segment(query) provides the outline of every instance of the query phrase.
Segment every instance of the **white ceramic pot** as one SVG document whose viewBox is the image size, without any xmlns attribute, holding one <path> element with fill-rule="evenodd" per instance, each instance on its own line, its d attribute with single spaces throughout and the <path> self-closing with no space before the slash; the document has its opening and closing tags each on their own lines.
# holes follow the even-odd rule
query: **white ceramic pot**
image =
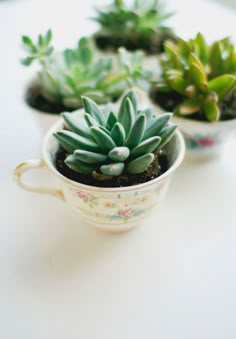
<svg viewBox="0 0 236 339">
<path fill-rule="evenodd" d="M 192 120 L 176 116 L 173 116 L 172 121 L 178 125 L 184 137 L 186 145 L 186 154 L 187 158 L 194 160 L 209 160 L 220 155 L 223 149 L 223 146 L 236 135 L 236 119 L 229 120 L 225 121 L 213 122 L 204 122 Z"/>
<path fill-rule="evenodd" d="M 183 134 L 186 146 L 186 158 L 196 161 L 209 160 L 220 155 L 223 149 L 223 146 L 229 141 L 236 135 L 236 119 L 228 120 L 227 121 L 209 122 L 198 121 L 177 116 L 173 114 L 172 122 L 176 124 L 181 132 Z M 160 114 L 165 111 L 156 104 L 157 103 L 152 102 L 156 114 Z"/>
<path fill-rule="evenodd" d="M 168 170 L 163 174 L 155 179 L 145 183 L 133 186 L 122 188 L 106 188 L 96 187 L 78 183 L 69 179 L 64 176 L 56 169 L 55 162 L 55 158 L 59 145 L 53 134 L 57 131 L 63 129 L 63 120 L 61 119 L 54 124 L 47 134 L 44 140 L 42 160 L 31 160 L 20 163 L 15 169 L 14 176 L 20 186 L 24 189 L 30 191 L 50 194 L 59 198 L 80 215 L 83 220 L 99 228 L 112 231 L 122 231 L 127 230 L 140 223 L 145 217 L 148 212 L 160 202 L 165 193 L 172 175 L 183 160 L 185 149 L 184 141 L 182 135 L 177 131 L 172 139 L 165 147 L 168 159 L 170 165 Z M 51 189 L 47 187 L 33 187 L 24 181 L 23 173 L 36 168 L 46 168 L 58 179 L 59 189 Z M 72 114 L 80 114 L 81 110 Z"/>
</svg>

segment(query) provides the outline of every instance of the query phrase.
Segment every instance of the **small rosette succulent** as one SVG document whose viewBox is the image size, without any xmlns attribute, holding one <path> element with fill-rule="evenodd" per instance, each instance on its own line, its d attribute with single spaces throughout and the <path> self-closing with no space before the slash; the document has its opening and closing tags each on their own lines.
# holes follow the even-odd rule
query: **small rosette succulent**
<svg viewBox="0 0 236 339">
<path fill-rule="evenodd" d="M 145 87 L 149 83 L 145 80 L 151 77 L 151 72 L 144 69 L 143 65 L 144 55 L 141 51 L 130 53 L 123 48 L 120 49 L 117 58 L 116 63 L 109 57 L 100 58 L 96 55 L 96 51 L 95 47 L 90 39 L 84 37 L 80 39 L 76 48 L 55 52 L 51 45 L 52 35 L 50 30 L 44 35 L 39 35 L 37 42 L 33 42 L 28 36 L 22 36 L 23 45 L 28 54 L 21 62 L 27 66 L 31 65 L 35 61 L 40 64 L 37 81 L 43 96 L 48 102 L 62 104 L 66 110 L 73 110 L 82 106 L 81 95 L 86 96 L 94 100 L 100 104 L 109 102 L 115 100 L 122 95 L 124 91 L 135 85 Z"/>
<path fill-rule="evenodd" d="M 184 116 L 199 113 L 205 120 L 212 121 L 216 121 L 222 119 L 221 114 L 220 105 L 235 88 L 236 84 L 236 54 L 235 49 L 229 38 L 219 40 L 210 45 L 207 44 L 202 34 L 198 33 L 195 38 L 188 41 L 180 39 L 175 43 L 169 41 L 165 43 L 161 64 L 162 70 L 162 79 L 156 81 L 156 87 L 158 92 L 175 96 L 173 107 L 169 107 L 170 111 L 172 108 L 176 114 Z"/>
<path fill-rule="evenodd" d="M 138 0 L 134 0 L 129 6 L 122 0 L 114 0 L 108 6 L 96 8 L 96 15 L 93 19 L 100 24 L 100 30 L 96 36 L 97 37 L 101 36 L 101 40 L 105 37 L 112 37 L 114 47 L 124 46 L 129 49 L 133 49 L 142 48 L 152 50 L 155 46 L 150 45 L 151 42 L 161 42 L 164 37 L 174 37 L 172 29 L 166 25 L 167 19 L 173 15 L 173 13 L 167 12 L 159 0 L 148 0 L 144 1 Z"/>
<path fill-rule="evenodd" d="M 103 111 L 98 107 L 96 103 L 87 97 L 83 97 L 84 114 L 79 118 L 72 114 L 68 113 L 62 114 L 67 129 L 56 132 L 54 135 L 63 149 L 68 153 L 65 163 L 69 168 L 78 173 L 91 175 L 96 179 L 104 180 L 119 176 L 124 173 L 137 174 L 142 173 L 147 170 L 154 160 L 157 153 L 173 136 L 176 126 L 167 124 L 172 113 L 166 113 L 160 116 L 154 116 L 151 109 L 138 110 L 135 92 L 131 89 L 123 98 L 119 108 L 118 112 L 110 111 L 105 115 Z"/>
</svg>

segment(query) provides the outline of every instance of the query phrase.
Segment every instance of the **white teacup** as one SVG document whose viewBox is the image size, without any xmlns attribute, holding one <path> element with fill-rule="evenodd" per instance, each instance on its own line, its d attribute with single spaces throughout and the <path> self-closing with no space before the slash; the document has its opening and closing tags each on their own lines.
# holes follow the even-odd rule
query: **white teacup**
<svg viewBox="0 0 236 339">
<path fill-rule="evenodd" d="M 61 174 L 57 169 L 55 165 L 55 156 L 59 147 L 58 142 L 52 134 L 63 128 L 63 120 L 61 119 L 54 124 L 45 137 L 43 147 L 43 153 L 42 160 L 29 160 L 21 163 L 15 168 L 14 176 L 20 186 L 24 189 L 30 191 L 50 194 L 59 198 L 65 202 L 87 222 L 99 228 L 114 231 L 120 231 L 127 230 L 140 223 L 145 217 L 152 207 L 156 206 L 165 194 L 169 182 L 174 172 L 183 160 L 185 149 L 184 141 L 182 135 L 177 131 L 171 140 L 165 147 L 169 163 L 169 169 L 163 174 L 155 179 L 142 184 L 128 187 L 108 188 L 95 187 L 79 183 L 69 179 Z M 33 187 L 24 181 L 23 174 L 31 169 L 46 168 L 58 179 L 59 185 L 58 189 L 51 189 L 47 187 Z M 72 113 L 73 114 L 80 114 L 80 111 Z"/>
</svg>

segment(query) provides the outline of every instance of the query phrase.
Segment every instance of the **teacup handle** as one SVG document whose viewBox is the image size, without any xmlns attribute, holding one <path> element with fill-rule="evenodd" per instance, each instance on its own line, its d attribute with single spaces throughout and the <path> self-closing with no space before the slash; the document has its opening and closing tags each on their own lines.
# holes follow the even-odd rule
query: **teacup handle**
<svg viewBox="0 0 236 339">
<path fill-rule="evenodd" d="M 64 197 L 62 191 L 57 189 L 52 189 L 44 187 L 36 187 L 24 182 L 23 178 L 23 174 L 31 170 L 38 169 L 47 169 L 47 168 L 43 160 L 39 159 L 31 159 L 33 160 L 29 160 L 22 162 L 18 165 L 16 167 L 14 171 L 14 178 L 20 187 L 27 191 L 34 192 L 42 193 L 52 195 L 64 201 Z"/>
</svg>

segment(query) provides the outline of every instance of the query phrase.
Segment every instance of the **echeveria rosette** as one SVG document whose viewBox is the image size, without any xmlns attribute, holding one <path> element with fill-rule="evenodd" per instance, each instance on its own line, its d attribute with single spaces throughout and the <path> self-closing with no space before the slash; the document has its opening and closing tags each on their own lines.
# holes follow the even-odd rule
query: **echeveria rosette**
<svg viewBox="0 0 236 339">
<path fill-rule="evenodd" d="M 96 8 L 96 15 L 93 19 L 100 24 L 100 31 L 106 35 L 110 35 L 115 38 L 118 37 L 122 37 L 122 39 L 128 39 L 132 41 L 144 39 L 150 41 L 156 38 L 157 35 L 166 34 L 166 33 L 173 34 L 172 29 L 166 25 L 167 19 L 173 15 L 173 13 L 165 11 L 163 4 L 161 4 L 159 0 L 149 0 L 143 1 L 139 0 L 135 0 L 129 6 L 122 0 L 114 0 L 109 5 L 102 8 Z"/>
<path fill-rule="evenodd" d="M 80 117 L 67 113 L 62 114 L 67 128 L 54 134 L 61 146 L 68 154 L 65 160 L 66 165 L 75 172 L 91 175 L 98 180 L 102 180 L 109 179 L 114 176 L 119 176 L 124 173 L 137 174 L 145 172 L 153 162 L 157 153 L 171 138 L 177 126 L 168 124 L 172 113 L 166 113 L 160 116 L 154 116 L 150 108 L 143 110 L 138 110 L 135 92 L 131 89 L 123 98 L 118 111 L 112 111 L 106 116 L 96 103 L 87 97 L 83 97 L 84 114 Z"/>
<path fill-rule="evenodd" d="M 72 49 L 67 48 L 62 51 L 55 51 L 51 45 L 52 35 L 51 29 L 44 35 L 39 35 L 37 42 L 33 42 L 28 36 L 23 36 L 22 39 L 24 47 L 28 56 L 21 61 L 24 65 L 28 66 L 37 61 L 41 67 L 38 73 L 37 82 L 43 95 L 49 102 L 61 104 L 67 109 L 73 110 L 82 106 L 81 96 L 86 96 L 94 100 L 100 104 L 106 103 L 117 99 L 127 90 L 134 85 L 138 85 L 146 89 L 147 85 L 147 78 L 151 77 L 151 73 L 143 68 L 144 54 L 141 52 L 129 53 L 124 49 L 120 49 L 117 56 L 116 65 L 110 57 L 98 58 L 95 47 L 91 39 L 83 37 L 79 40 L 76 48 Z"/>
<path fill-rule="evenodd" d="M 236 54 L 233 46 L 228 38 L 217 41 L 208 46 L 202 34 L 198 33 L 195 39 L 186 42 L 182 39 L 178 39 L 177 43 L 170 42 L 166 42 L 164 46 L 165 52 L 162 58 L 161 67 L 162 65 L 162 79 L 156 82 L 157 89 L 161 92 L 177 92 L 182 98 L 182 100 L 175 109 L 175 113 L 179 115 L 190 115 L 197 112 L 201 112 L 208 121 L 219 121 L 221 113 L 219 107 L 219 102 L 234 90 L 236 85 Z"/>
</svg>

